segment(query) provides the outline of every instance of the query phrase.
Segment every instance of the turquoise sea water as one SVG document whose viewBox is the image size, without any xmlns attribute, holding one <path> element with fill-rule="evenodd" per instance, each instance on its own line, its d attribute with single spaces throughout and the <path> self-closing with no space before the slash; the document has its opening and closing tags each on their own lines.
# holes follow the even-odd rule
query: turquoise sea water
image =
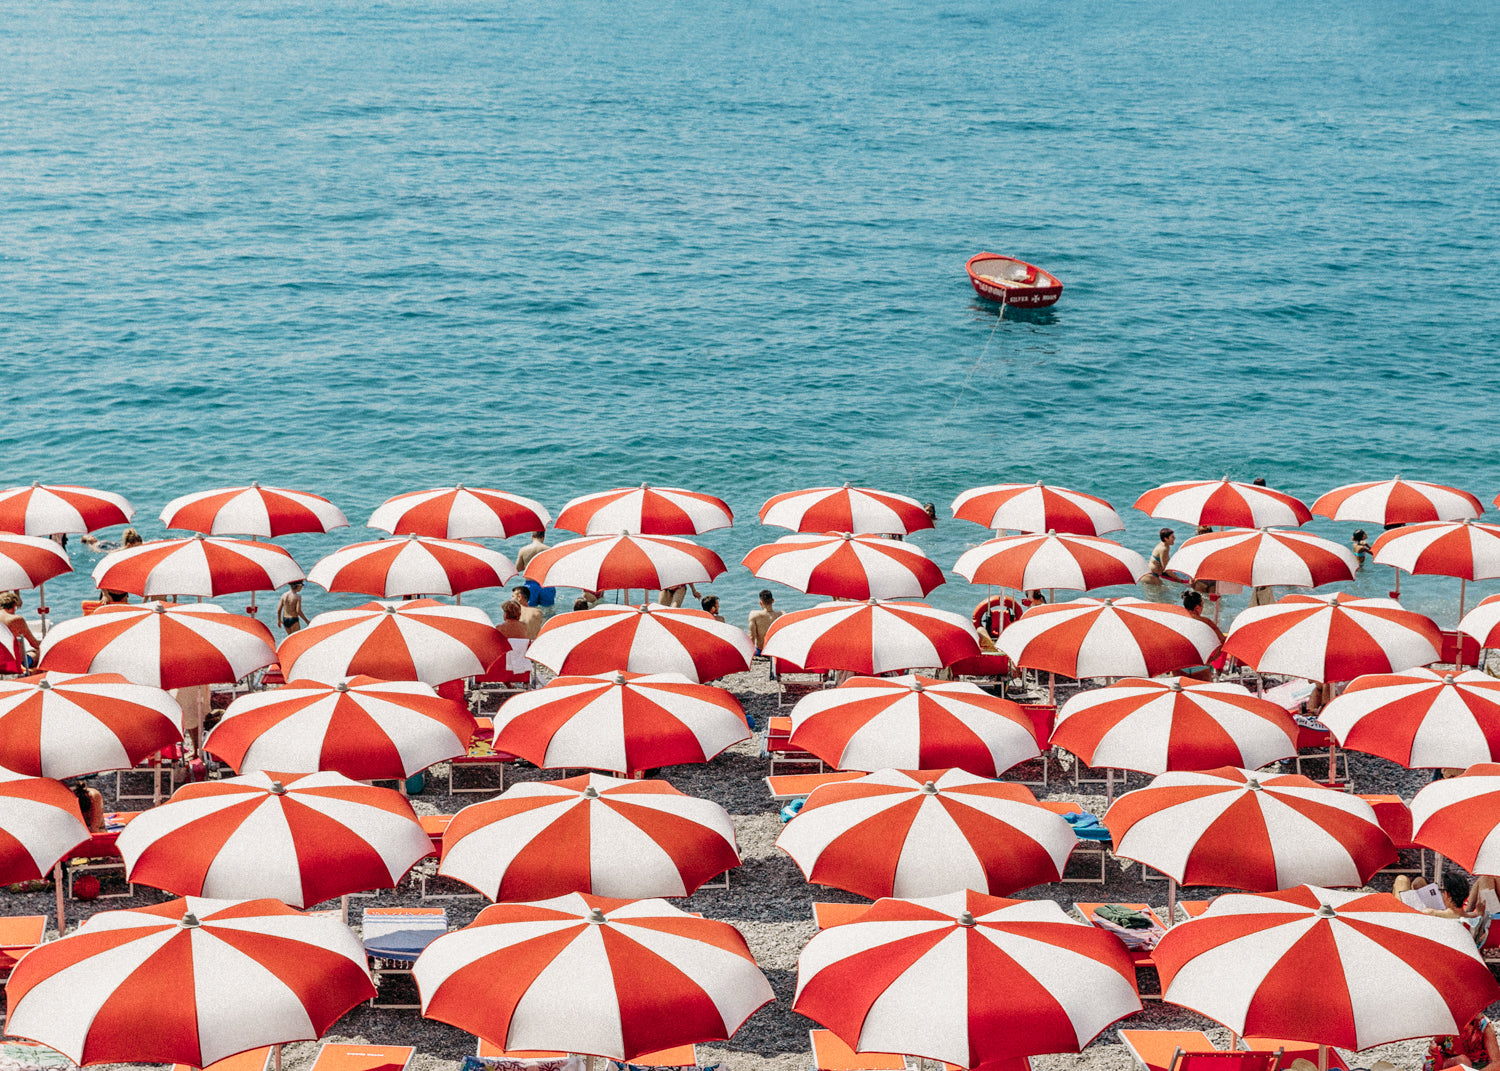
<svg viewBox="0 0 1500 1071">
<path fill-rule="evenodd" d="M 1138 493 L 1166 479 L 1257 475 L 1308 499 L 1338 484 L 1399 473 L 1496 495 L 1500 300 L 1500 8 L 1483 0 L 1411 5 L 1365 0 L 1297 4 L 1113 2 L 583 3 L 87 3 L 8 4 L 0 44 L 0 261 L 7 417 L 0 432 L 0 483 L 77 482 L 126 492 L 149 539 L 162 504 L 179 493 L 253 480 L 327 493 L 359 524 L 387 495 L 459 481 L 516 490 L 558 508 L 573 495 L 646 480 L 723 494 L 742 524 L 704 538 L 731 562 L 780 531 L 758 529 L 754 510 L 774 492 L 848 480 L 939 502 L 944 521 L 915 540 L 947 567 L 983 531 L 947 517 L 946 503 L 967 486 L 1040 479 L 1105 495 L 1128 517 L 1127 543 L 1147 552 L 1159 524 L 1127 509 Z M 1058 273 L 1067 289 L 1053 311 L 1002 319 L 970 290 L 961 265 L 979 249 L 1014 253 Z M 1453 623 L 1456 581 L 1404 583 L 1415 605 Z M 361 529 L 286 541 L 305 567 L 335 545 L 374 535 Z M 715 588 L 740 620 L 760 585 L 737 566 Z M 92 588 L 77 577 L 48 588 L 63 614 Z M 966 610 L 977 594 L 955 579 L 933 601 Z M 1377 569 L 1358 586 L 1384 592 L 1391 573 Z M 1311 527 L 1344 540 L 1354 525 Z M 314 595 L 313 611 L 348 601 Z"/>
</svg>

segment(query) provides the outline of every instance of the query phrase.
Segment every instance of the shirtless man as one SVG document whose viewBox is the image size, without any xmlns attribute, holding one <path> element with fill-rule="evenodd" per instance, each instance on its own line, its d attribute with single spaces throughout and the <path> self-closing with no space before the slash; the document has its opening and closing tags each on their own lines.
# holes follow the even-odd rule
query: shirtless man
<svg viewBox="0 0 1500 1071">
<path fill-rule="evenodd" d="M 277 615 L 279 622 L 288 635 L 298 631 L 306 624 L 311 624 L 303 610 L 301 597 L 302 581 L 295 581 L 290 584 L 288 591 L 282 595 L 277 605 Z"/>
<path fill-rule="evenodd" d="M 784 613 L 773 608 L 774 597 L 769 589 L 760 591 L 759 595 L 760 607 L 749 614 L 749 633 L 755 648 L 756 655 L 760 655 L 769 626 Z"/>
<path fill-rule="evenodd" d="M 522 584 L 512 589 L 512 600 L 521 607 L 520 620 L 525 629 L 528 639 L 534 641 L 541 630 L 544 619 L 544 615 L 540 609 L 530 605 L 530 589 Z"/>
<path fill-rule="evenodd" d="M 544 531 L 534 531 L 531 535 L 531 542 L 521 549 L 516 556 L 516 563 L 517 569 L 524 572 L 527 565 L 535 556 L 543 550 L 548 549 L 544 541 Z"/>
</svg>

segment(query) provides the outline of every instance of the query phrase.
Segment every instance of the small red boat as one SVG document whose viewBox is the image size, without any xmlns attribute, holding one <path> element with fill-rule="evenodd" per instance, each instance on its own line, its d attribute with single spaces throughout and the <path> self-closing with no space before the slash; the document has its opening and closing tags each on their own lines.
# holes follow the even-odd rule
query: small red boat
<svg viewBox="0 0 1500 1071">
<path fill-rule="evenodd" d="M 980 296 L 1019 308 L 1039 308 L 1049 306 L 1058 300 L 1062 291 L 1062 283 L 1058 278 L 1035 266 L 1013 257 L 981 251 L 966 262 L 966 269 L 973 287 Z"/>
</svg>

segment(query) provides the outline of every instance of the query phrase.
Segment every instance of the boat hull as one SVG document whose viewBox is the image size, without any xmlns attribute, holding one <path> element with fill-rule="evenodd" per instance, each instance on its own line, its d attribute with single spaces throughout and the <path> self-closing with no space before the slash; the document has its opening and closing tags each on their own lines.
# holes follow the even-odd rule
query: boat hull
<svg viewBox="0 0 1500 1071">
<path fill-rule="evenodd" d="M 1063 285 L 1056 277 L 1045 271 L 1018 259 L 989 253 L 980 253 L 969 259 L 965 266 L 971 283 L 978 296 L 1017 308 L 1041 308 L 1054 304 L 1061 296 Z M 982 269 L 988 265 L 992 271 L 1003 269 L 1023 276 L 1022 280 L 1012 281 L 992 277 Z"/>
</svg>

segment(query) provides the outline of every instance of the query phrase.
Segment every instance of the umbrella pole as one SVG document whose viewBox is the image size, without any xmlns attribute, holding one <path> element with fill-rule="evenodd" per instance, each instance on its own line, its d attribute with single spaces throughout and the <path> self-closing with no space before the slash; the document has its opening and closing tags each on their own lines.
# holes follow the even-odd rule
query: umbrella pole
<svg viewBox="0 0 1500 1071">
<path fill-rule="evenodd" d="M 1463 634 L 1456 631 L 1456 642 L 1455 665 L 1457 669 L 1463 669 Z M 1460 577 L 1459 619 L 1460 623 L 1464 617 L 1466 586 L 1466 580 Z"/>
<path fill-rule="evenodd" d="M 1105 771 L 1106 775 L 1106 802 L 1107 806 L 1112 803 L 1113 791 L 1113 768 L 1106 767 Z"/>
<path fill-rule="evenodd" d="M 62 870 L 62 859 L 54 865 L 54 872 L 58 928 L 59 938 L 63 935 L 65 928 L 65 903 Z"/>
<path fill-rule="evenodd" d="M 1329 1064 L 1328 1061 L 1328 1047 L 1325 1045 L 1319 1045 L 1318 1071 L 1328 1071 Z"/>
<path fill-rule="evenodd" d="M 1168 902 L 1165 922 L 1170 929 L 1175 923 L 1175 913 L 1177 894 L 1177 883 L 1174 879 L 1169 877 Z"/>
<path fill-rule="evenodd" d="M 341 920 L 346 926 L 348 923 L 349 904 L 350 898 L 349 894 L 344 894 L 341 898 Z"/>
<path fill-rule="evenodd" d="M 1393 572 L 1395 576 L 1395 587 L 1392 593 L 1392 597 L 1399 601 L 1400 591 L 1400 569 L 1393 565 Z"/>
<path fill-rule="evenodd" d="M 1056 706 L 1055 695 L 1055 672 L 1049 669 L 1049 680 L 1048 697 L 1049 705 Z"/>
<path fill-rule="evenodd" d="M 46 605 L 45 598 L 45 582 L 37 585 L 38 599 L 38 610 L 41 620 L 41 633 L 44 638 L 48 630 L 48 619 L 49 609 Z"/>
<path fill-rule="evenodd" d="M 282 1071 L 282 1044 L 273 1045 L 274 1059 L 274 1071 Z"/>
</svg>

